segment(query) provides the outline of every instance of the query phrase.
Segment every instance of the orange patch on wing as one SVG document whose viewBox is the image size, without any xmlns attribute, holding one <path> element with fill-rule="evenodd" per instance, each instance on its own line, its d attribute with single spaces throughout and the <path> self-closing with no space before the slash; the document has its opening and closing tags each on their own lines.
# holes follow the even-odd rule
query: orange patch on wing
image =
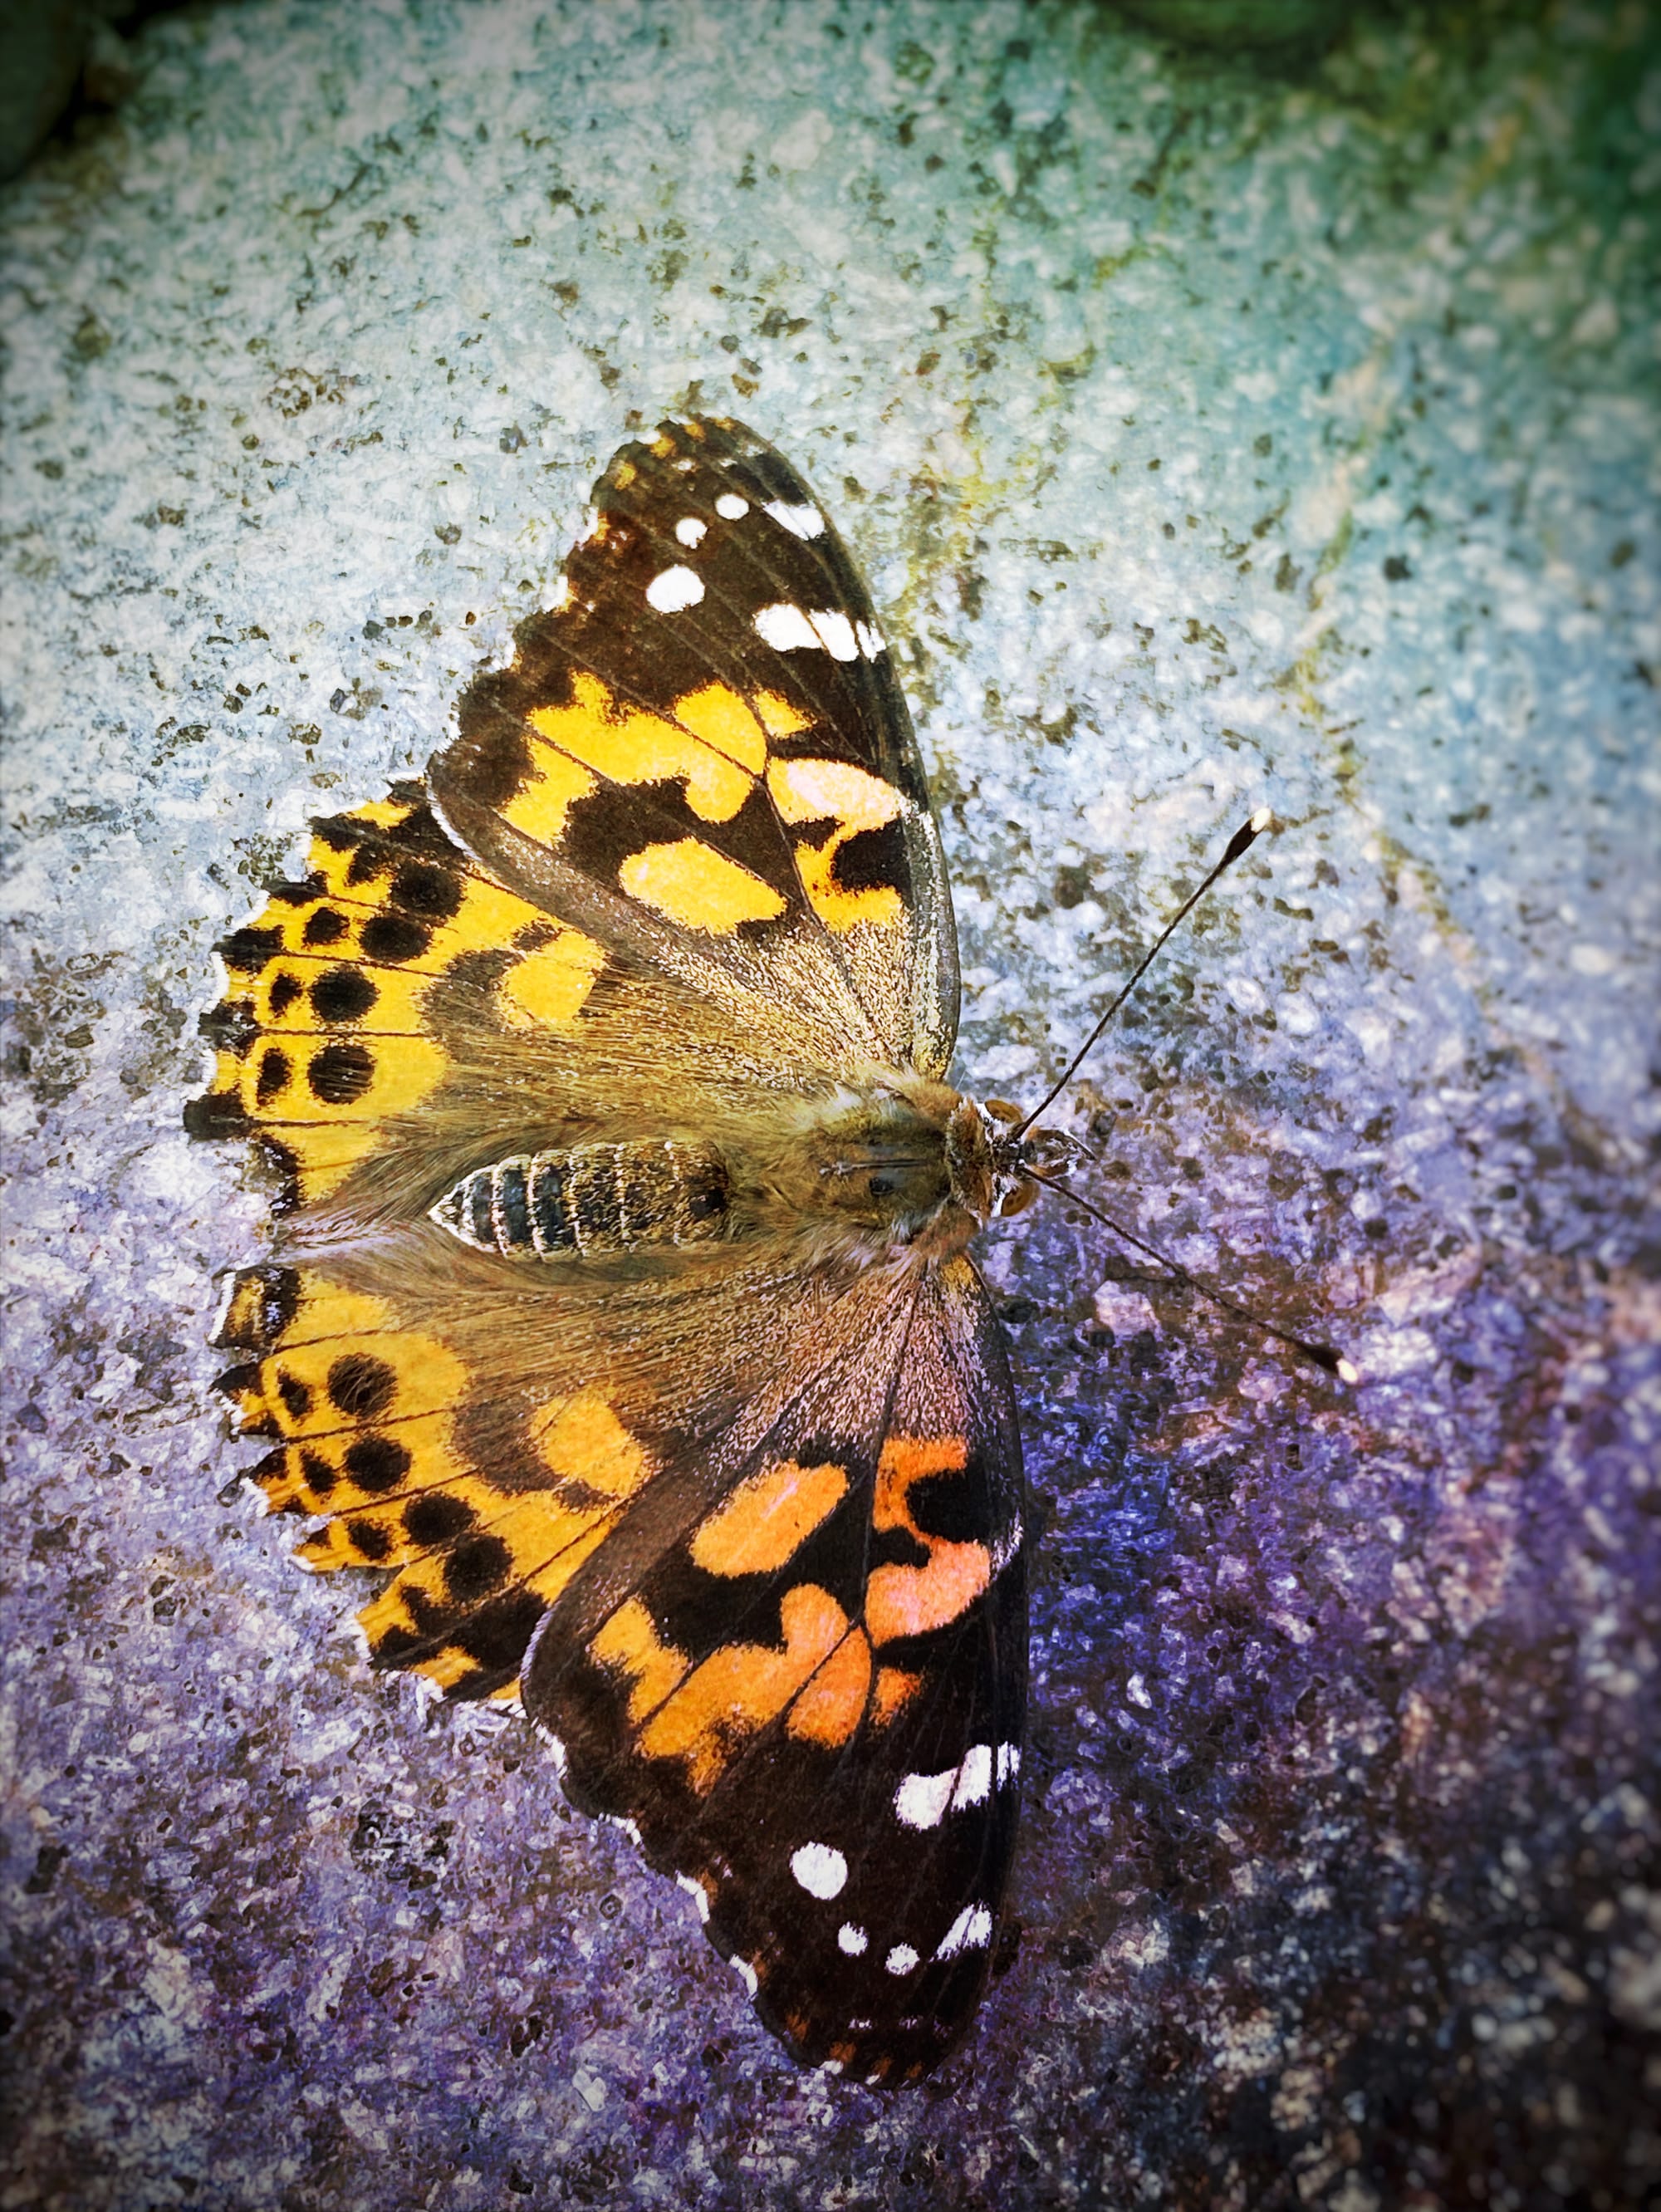
<svg viewBox="0 0 1661 2212">
<path fill-rule="evenodd" d="M 780 1605 L 784 1645 L 734 1644 L 716 1651 L 694 1669 L 652 1717 L 640 1735 L 641 1747 L 648 1756 L 682 1759 L 692 1787 L 705 1793 L 714 1784 L 736 1745 L 778 1717 L 848 1635 L 848 1618 L 831 1595 L 815 1584 L 797 1584 L 785 1594 Z"/>
<path fill-rule="evenodd" d="M 647 846 L 625 859 L 618 872 L 623 890 L 671 922 L 716 934 L 730 934 L 743 922 L 774 920 L 786 910 L 785 898 L 766 882 L 700 839 L 690 837 Z"/>
<path fill-rule="evenodd" d="M 877 1644 L 941 1627 L 961 1616 L 991 1583 L 991 1559 L 986 1545 L 973 1541 L 952 1541 L 918 1527 L 909 1496 L 915 1485 L 932 1476 L 958 1472 L 967 1464 L 967 1439 L 949 1437 L 929 1439 L 892 1437 L 882 1448 L 871 1516 L 878 1530 L 902 1529 L 928 1550 L 928 1562 L 921 1566 L 881 1565 L 872 1571 L 867 1585 L 864 1622 L 873 1642 Z"/>
<path fill-rule="evenodd" d="M 589 1651 L 598 1662 L 631 1680 L 628 1707 L 630 1720 L 638 1724 L 668 1697 L 687 1674 L 690 1662 L 685 1653 L 660 1641 L 651 1613 L 641 1600 L 633 1597 L 618 1608 L 590 1641 Z"/>
<path fill-rule="evenodd" d="M 747 1480 L 696 1529 L 690 1549 L 694 1563 L 709 1573 L 728 1577 L 771 1571 L 783 1565 L 834 1509 L 849 1487 L 846 1470 L 834 1463 L 803 1468 L 792 1461 L 784 1461 L 766 1468 Z"/>
<path fill-rule="evenodd" d="M 849 1741 L 863 1720 L 870 1685 L 872 1665 L 870 1643 L 864 1632 L 856 1626 L 807 1683 L 790 1709 L 785 1723 L 788 1735 L 833 1748 Z"/>
<path fill-rule="evenodd" d="M 872 1716 L 876 1726 L 884 1725 L 900 1712 L 923 1686 L 923 1675 L 895 1668 L 885 1666 L 878 1669 L 872 1704 Z"/>
</svg>

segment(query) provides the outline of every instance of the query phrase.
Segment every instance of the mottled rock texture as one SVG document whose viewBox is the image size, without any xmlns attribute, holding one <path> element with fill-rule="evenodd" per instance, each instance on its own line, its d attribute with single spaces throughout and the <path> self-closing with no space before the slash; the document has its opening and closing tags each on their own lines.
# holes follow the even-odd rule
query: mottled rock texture
<svg viewBox="0 0 1661 2212">
<path fill-rule="evenodd" d="M 5 2208 L 670 2206 L 1634 2207 L 1661 2179 L 1661 1874 L 1658 1874 L 1658 1231 L 1645 1209 L 1656 1133 L 1657 210 L 1661 54 L 1641 4 L 1364 11 L 1295 69 L 1176 46 L 1087 6 L 251 4 L 155 17 L 133 36 L 130 98 L 46 150 L 5 193 L 6 1296 L 4 1491 Z M 885 2099 L 791 2070 L 671 1887 L 563 1807 L 549 1762 L 520 1724 L 421 1711 L 337 1633 L 354 1593 L 300 1577 L 248 1506 L 209 1388 L 213 1273 L 257 1249 L 260 1210 L 232 1158 L 184 1139 L 210 951 L 315 813 L 361 802 L 426 757 L 464 681 L 550 585 L 599 465 L 631 428 L 694 405 L 740 412 L 805 467 L 858 550 L 902 656 L 955 872 L 967 980 L 961 1079 L 1030 1097 L 1234 823 L 1265 801 L 1283 825 L 1174 946 L 1076 1094 L 1097 1197 L 1266 1309 L 1341 1341 L 1368 1378 L 1345 1393 L 1135 1269 L 1094 1224 L 1039 1212 L 990 1244 L 1016 1352 L 1035 1509 L 1034 1706 L 1013 1931 L 976 2037 L 931 2087 Z"/>
</svg>

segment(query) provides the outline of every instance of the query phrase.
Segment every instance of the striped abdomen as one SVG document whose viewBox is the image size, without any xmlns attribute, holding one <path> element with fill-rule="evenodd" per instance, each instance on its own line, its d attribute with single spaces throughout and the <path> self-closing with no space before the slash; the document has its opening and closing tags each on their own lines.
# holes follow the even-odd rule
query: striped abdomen
<svg viewBox="0 0 1661 2212">
<path fill-rule="evenodd" d="M 508 1255 L 550 1259 L 707 1242 L 722 1234 L 729 1203 L 728 1172 L 718 1156 L 706 1147 L 664 1139 L 627 1143 L 594 1143 L 513 1158 L 469 1173 L 429 1210 L 433 1221 L 473 1248 Z"/>
</svg>

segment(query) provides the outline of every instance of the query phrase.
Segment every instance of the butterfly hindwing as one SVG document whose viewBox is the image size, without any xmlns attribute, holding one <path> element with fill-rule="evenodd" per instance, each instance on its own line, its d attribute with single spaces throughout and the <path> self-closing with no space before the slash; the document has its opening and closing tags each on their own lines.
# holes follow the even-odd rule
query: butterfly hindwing
<svg viewBox="0 0 1661 2212">
<path fill-rule="evenodd" d="M 725 1459 L 716 1505 L 635 1557 L 627 1516 L 551 1609 L 524 1680 L 526 1707 L 561 1743 L 568 1791 L 583 1808 L 633 1822 L 649 1856 L 692 1888 L 714 1940 L 754 1986 L 763 2016 L 803 2058 L 882 2081 L 924 2072 L 955 2042 L 973 2013 L 985 1978 L 1015 1832 L 1027 1656 L 1020 1459 L 1001 1339 L 971 1263 L 961 1256 L 893 1293 L 863 1278 L 824 1319 L 809 1371 L 765 1432 Z"/>
</svg>

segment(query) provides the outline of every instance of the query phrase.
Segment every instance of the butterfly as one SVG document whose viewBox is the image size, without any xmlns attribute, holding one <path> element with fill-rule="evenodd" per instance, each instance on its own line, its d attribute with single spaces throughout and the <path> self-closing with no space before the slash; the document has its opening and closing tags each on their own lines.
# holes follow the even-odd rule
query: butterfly
<svg viewBox="0 0 1661 2212">
<path fill-rule="evenodd" d="M 271 1509 L 312 1518 L 296 1556 L 309 1568 L 382 1571 L 360 1623 L 376 1662 L 417 1671 L 450 1698 L 518 1702 L 553 1741 L 571 1802 L 628 1826 L 652 1865 L 676 1874 L 768 2026 L 799 2060 L 879 2084 L 923 2075 L 965 2034 L 986 1985 L 1016 1832 L 1028 1662 L 1021 1443 L 1001 1329 L 968 1247 L 987 1222 L 1026 1203 L 1043 1143 L 1013 1109 L 949 1087 L 960 991 L 951 893 L 923 766 L 890 652 L 857 568 L 800 475 L 741 424 L 677 421 L 610 460 L 557 602 L 519 627 L 515 659 L 473 680 L 424 779 L 314 824 L 306 871 L 221 944 L 225 995 L 203 1024 L 217 1050 L 210 1086 L 186 1111 L 194 1133 L 251 1138 L 275 1181 L 273 1257 L 231 1276 L 215 1340 L 239 1356 L 221 1381 L 242 1431 L 269 1444 L 252 1474 Z"/>
</svg>

